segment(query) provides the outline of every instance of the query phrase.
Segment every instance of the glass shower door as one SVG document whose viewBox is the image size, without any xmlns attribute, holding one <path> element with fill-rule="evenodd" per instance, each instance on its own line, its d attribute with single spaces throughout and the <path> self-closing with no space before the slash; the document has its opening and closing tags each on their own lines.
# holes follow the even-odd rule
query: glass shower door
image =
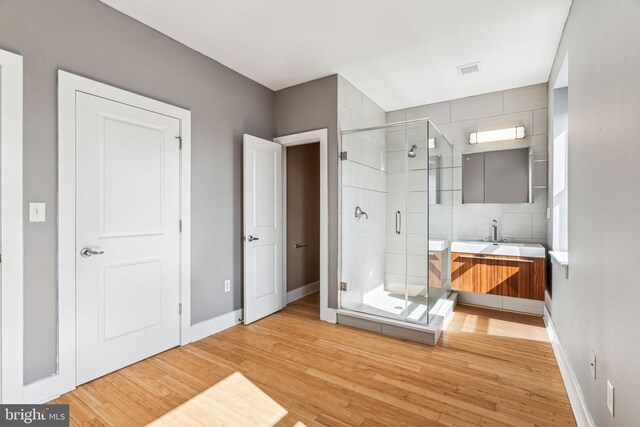
<svg viewBox="0 0 640 427">
<path fill-rule="evenodd" d="M 450 245 L 453 233 L 453 195 L 457 189 L 453 177 L 453 148 L 439 130 L 430 122 L 428 128 L 429 154 L 429 166 L 428 239 L 429 311 L 436 312 L 441 302 L 448 298 L 451 287 L 451 266 Z"/>
<path fill-rule="evenodd" d="M 406 283 L 407 304 L 406 315 L 406 320 L 410 322 L 427 324 L 429 320 L 429 294 L 427 260 L 429 221 L 428 221 L 430 192 L 428 126 L 427 120 L 406 125 L 406 175 L 407 179 L 406 192 L 406 225 L 403 232 L 406 243 L 405 250 L 407 278 Z"/>
<path fill-rule="evenodd" d="M 341 140 L 340 182 L 340 308 L 410 322 L 427 323 L 429 319 L 429 294 L 427 264 L 428 202 L 428 140 L 427 120 L 403 124 L 393 124 L 374 129 L 343 132 Z"/>
<path fill-rule="evenodd" d="M 396 227 L 396 218 L 395 211 L 389 211 L 388 190 L 393 183 L 388 166 L 387 139 L 387 130 L 382 128 L 342 134 L 340 151 L 340 308 L 380 316 L 403 320 L 406 306 L 404 264 L 396 266 L 400 277 L 396 277 L 392 286 L 388 287 L 389 246 L 398 243 L 388 241 L 389 231 Z M 401 226 L 401 214 L 397 216 L 398 226 Z M 403 180 L 403 176 L 393 177 Z M 403 263 L 403 259 L 396 261 Z"/>
</svg>

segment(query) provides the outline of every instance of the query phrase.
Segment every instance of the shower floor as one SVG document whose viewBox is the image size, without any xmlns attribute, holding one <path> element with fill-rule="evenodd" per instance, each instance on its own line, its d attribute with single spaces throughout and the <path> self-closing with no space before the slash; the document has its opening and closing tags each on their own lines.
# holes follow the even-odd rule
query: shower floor
<svg viewBox="0 0 640 427">
<path fill-rule="evenodd" d="M 421 295 L 409 296 L 405 308 L 405 295 L 400 293 L 389 291 L 384 289 L 384 285 L 379 285 L 364 294 L 361 302 L 353 303 L 346 302 L 342 304 L 342 308 L 345 309 L 404 321 L 406 315 L 406 320 L 413 322 L 427 324 L 427 313 L 434 310 L 441 298 L 429 298 L 428 305 L 426 295 Z"/>
</svg>

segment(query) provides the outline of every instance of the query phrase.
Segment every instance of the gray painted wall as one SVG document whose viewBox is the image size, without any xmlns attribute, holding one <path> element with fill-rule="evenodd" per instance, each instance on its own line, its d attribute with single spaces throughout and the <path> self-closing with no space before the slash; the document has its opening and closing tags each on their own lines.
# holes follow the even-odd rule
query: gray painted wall
<svg viewBox="0 0 640 427">
<path fill-rule="evenodd" d="M 0 4 L 0 48 L 16 52 L 24 56 L 24 97 L 25 303 L 25 381 L 29 382 L 46 376 L 56 371 L 56 302 L 57 296 L 56 271 L 57 111 L 57 72 L 59 68 L 191 110 L 192 116 L 192 323 L 199 322 L 241 307 L 242 133 L 248 133 L 268 139 L 273 137 L 273 92 L 258 84 L 95 0 L 2 0 Z M 46 223 L 28 223 L 26 205 L 31 201 L 46 202 L 48 217 Z M 335 115 L 327 114 L 326 119 L 310 127 L 324 127 L 333 124 L 332 142 L 335 149 Z M 223 293 L 224 279 L 232 279 L 233 293 Z M 335 108 L 335 89 L 323 95 Z M 332 212 L 337 211 L 333 195 Z M 336 234 L 334 214 L 332 233 Z M 332 171 L 335 176 L 335 160 Z"/>
<path fill-rule="evenodd" d="M 275 94 L 274 110 L 275 136 L 281 136 L 313 130 L 328 128 L 328 157 L 329 193 L 328 197 L 329 219 L 329 308 L 337 308 L 337 276 L 338 254 L 338 128 L 337 74 L 278 91 Z"/>
<path fill-rule="evenodd" d="M 640 147 L 638 139 L 640 132 L 640 50 L 637 46 L 640 36 L 640 3 L 636 0 L 574 0 L 549 81 L 549 109 L 553 108 L 552 88 L 565 54 L 569 53 L 569 146 L 568 150 L 569 220 L 569 279 L 565 281 L 563 268 L 553 266 L 553 295 L 549 305 L 559 336 L 585 397 L 588 408 L 598 427 L 637 426 L 640 422 L 640 407 L 637 402 L 640 391 L 640 317 L 639 313 L 640 287 L 638 278 L 637 243 L 640 239 L 638 220 L 640 201 L 638 195 Z M 609 378 L 615 388 L 616 406 L 615 418 L 610 415 L 606 406 L 606 382 Z M 591 350 L 597 354 L 597 379 L 591 378 L 589 362 Z"/>
</svg>

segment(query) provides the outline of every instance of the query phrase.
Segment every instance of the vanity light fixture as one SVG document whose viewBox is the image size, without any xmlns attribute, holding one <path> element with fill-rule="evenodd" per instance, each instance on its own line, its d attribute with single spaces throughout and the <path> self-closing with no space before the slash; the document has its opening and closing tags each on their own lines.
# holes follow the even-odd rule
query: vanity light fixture
<svg viewBox="0 0 640 427">
<path fill-rule="evenodd" d="M 473 144 L 502 141 L 524 139 L 525 137 L 525 126 L 518 126 L 509 128 L 487 131 L 475 132 L 469 133 L 469 143 Z"/>
</svg>

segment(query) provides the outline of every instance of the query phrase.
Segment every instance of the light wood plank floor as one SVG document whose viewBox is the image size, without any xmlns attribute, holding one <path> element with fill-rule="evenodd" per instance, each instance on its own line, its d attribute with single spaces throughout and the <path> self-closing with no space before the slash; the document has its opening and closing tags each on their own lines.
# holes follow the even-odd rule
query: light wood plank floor
<svg viewBox="0 0 640 427">
<path fill-rule="evenodd" d="M 430 426 L 574 426 L 575 422 L 555 359 L 540 318 L 459 305 L 451 324 L 435 348 L 319 321 L 318 298 L 316 294 L 291 304 L 284 310 L 248 326 L 240 325 L 192 344 L 170 350 L 86 384 L 54 401 L 70 404 L 72 425 L 95 425 L 132 426 L 145 424 L 185 426 L 194 425 L 219 426 Z"/>
</svg>

